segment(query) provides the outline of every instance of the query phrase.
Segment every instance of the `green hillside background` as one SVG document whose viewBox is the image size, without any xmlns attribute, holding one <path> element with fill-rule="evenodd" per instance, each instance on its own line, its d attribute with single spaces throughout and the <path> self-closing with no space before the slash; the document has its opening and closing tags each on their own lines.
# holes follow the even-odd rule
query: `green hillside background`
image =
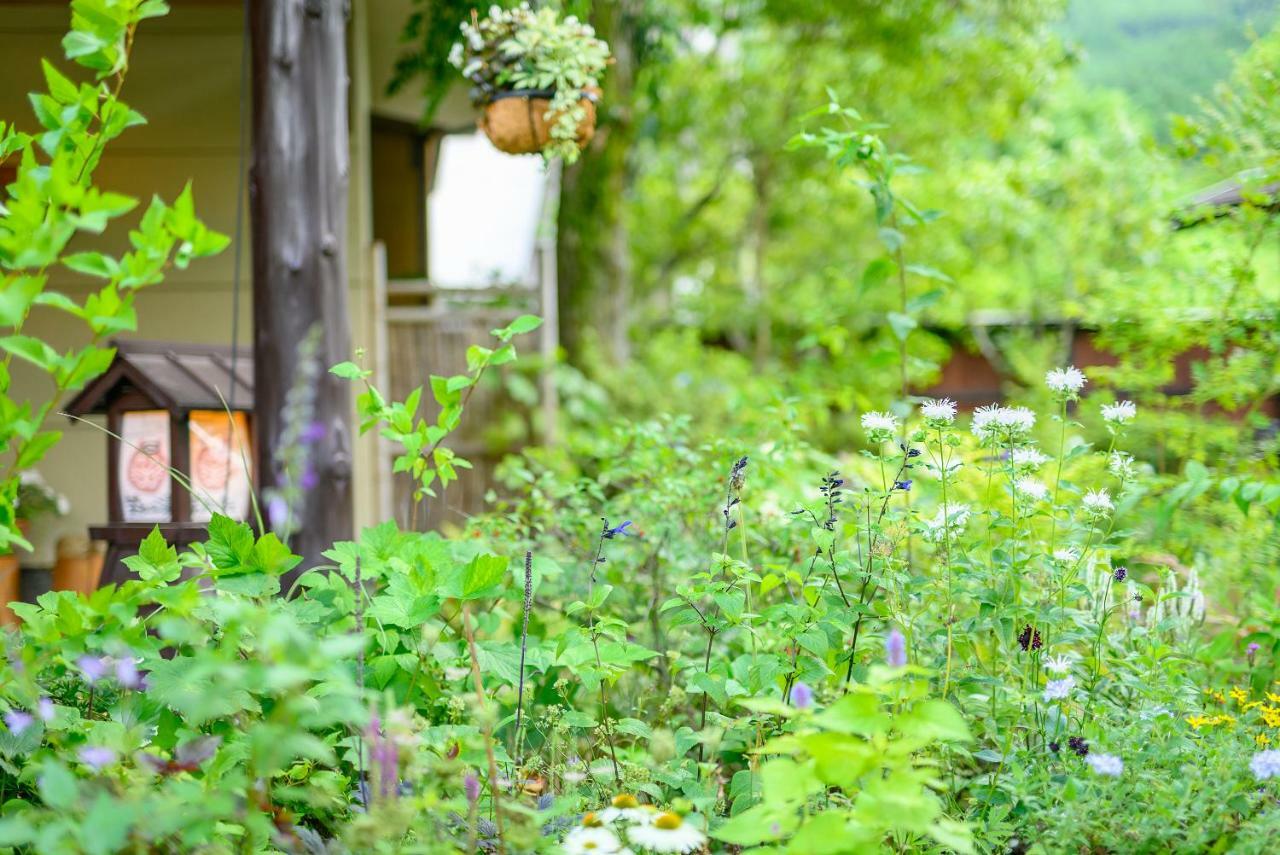
<svg viewBox="0 0 1280 855">
<path fill-rule="evenodd" d="M 1280 0 L 1071 0 L 1063 31 L 1068 41 L 1083 49 L 1080 74 L 1089 83 L 1119 88 L 1129 94 L 1136 106 L 1149 115 L 1153 128 L 1164 137 L 1170 114 L 1191 111 L 1197 97 L 1211 95 L 1214 84 L 1227 75 L 1233 56 L 1248 46 L 1253 28 L 1263 33 L 1276 20 Z"/>
</svg>

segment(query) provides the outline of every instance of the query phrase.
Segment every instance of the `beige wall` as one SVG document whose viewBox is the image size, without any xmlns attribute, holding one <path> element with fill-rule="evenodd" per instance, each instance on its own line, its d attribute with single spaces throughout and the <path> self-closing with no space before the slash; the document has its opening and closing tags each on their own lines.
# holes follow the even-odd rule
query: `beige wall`
<svg viewBox="0 0 1280 855">
<path fill-rule="evenodd" d="M 211 227 L 232 235 L 236 222 L 237 145 L 242 30 L 239 4 L 177 1 L 169 17 L 144 23 L 138 33 L 132 68 L 122 97 L 148 118 L 148 125 L 130 130 L 110 146 L 96 177 L 101 187 L 147 199 L 154 193 L 171 200 L 191 178 L 198 211 Z M 370 54 L 382 56 L 394 49 L 397 24 L 389 45 L 373 41 L 369 16 L 378 19 L 381 36 L 387 37 L 386 13 L 403 22 L 396 0 L 353 3 L 351 66 L 352 162 L 348 256 L 351 284 L 352 345 L 375 353 L 378 338 L 373 312 L 367 157 L 371 85 Z M 144 291 L 137 300 L 138 337 L 224 343 L 231 341 L 234 246 L 218 257 L 197 262 L 187 271 L 174 271 L 163 284 Z M 75 80 L 82 77 L 74 65 L 62 61 L 59 43 L 68 15 L 66 4 L 13 5 L 0 2 L 0 116 L 24 129 L 36 128 L 25 93 L 42 86 L 39 59 L 48 56 Z M 41 521 L 33 533 L 39 550 L 29 563 L 49 563 L 56 538 L 106 520 L 106 471 L 104 435 L 88 426 L 64 424 L 65 437 L 38 468 L 55 487 L 70 498 L 73 510 L 67 518 Z M 357 444 L 355 492 L 358 526 L 376 522 L 380 472 L 372 436 Z M 83 332 L 68 318 L 48 311 L 34 313 L 28 330 L 64 348 L 82 340 Z M 240 342 L 251 347 L 251 281 L 247 210 L 241 266 Z M 93 282 L 65 271 L 53 273 L 50 285 L 81 300 Z M 48 384 L 32 373 L 17 371 L 13 390 L 19 397 L 43 398 Z M 115 238 L 95 247 L 119 250 L 125 229 L 115 226 Z"/>
</svg>

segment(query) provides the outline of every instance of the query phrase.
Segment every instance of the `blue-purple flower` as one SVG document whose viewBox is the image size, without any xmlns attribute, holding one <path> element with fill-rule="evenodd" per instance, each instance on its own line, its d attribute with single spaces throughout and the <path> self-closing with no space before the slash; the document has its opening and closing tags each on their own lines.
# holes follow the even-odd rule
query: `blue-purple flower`
<svg viewBox="0 0 1280 855">
<path fill-rule="evenodd" d="M 887 664 L 892 667 L 904 667 L 907 663 L 906 638 L 898 628 L 893 627 L 885 637 L 885 647 Z"/>
<path fill-rule="evenodd" d="M 793 706 L 798 709 L 807 709 L 811 707 L 813 703 L 814 695 L 812 688 L 802 681 L 799 681 L 793 686 L 790 693 L 790 700 Z"/>
<path fill-rule="evenodd" d="M 116 754 L 113 750 L 104 746 L 85 746 L 80 750 L 78 755 L 81 762 L 95 771 L 99 771 L 103 768 L 115 762 Z"/>
<path fill-rule="evenodd" d="M 108 673 L 108 664 L 106 658 L 84 655 L 79 658 L 76 663 L 85 682 L 93 686 Z"/>
<path fill-rule="evenodd" d="M 136 662 L 132 656 L 126 656 L 115 659 L 115 669 L 117 682 L 124 688 L 135 689 L 141 687 L 142 681 L 136 666 Z"/>
<path fill-rule="evenodd" d="M 479 799 L 481 787 L 478 776 L 473 772 L 469 771 L 464 778 L 463 787 L 465 795 L 469 804 L 474 805 Z"/>
<path fill-rule="evenodd" d="M 1086 756 L 1086 762 L 1097 774 L 1106 776 L 1117 777 L 1123 773 L 1123 761 L 1118 756 L 1107 754 L 1097 753 Z"/>
<path fill-rule="evenodd" d="M 34 718 L 30 713 L 16 709 L 12 709 L 4 714 L 4 721 L 9 730 L 15 737 L 22 733 L 34 723 Z"/>
<path fill-rule="evenodd" d="M 606 527 L 603 533 L 604 538 L 611 539 L 621 536 L 630 536 L 635 533 L 627 530 L 632 524 L 632 520 L 627 520 L 615 527 Z"/>
</svg>

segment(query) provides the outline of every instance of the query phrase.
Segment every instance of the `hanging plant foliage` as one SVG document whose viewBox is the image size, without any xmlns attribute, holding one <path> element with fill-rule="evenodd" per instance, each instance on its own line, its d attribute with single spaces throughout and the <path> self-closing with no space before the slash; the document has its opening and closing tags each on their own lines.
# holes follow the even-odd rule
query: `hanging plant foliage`
<svg viewBox="0 0 1280 855">
<path fill-rule="evenodd" d="M 548 159 L 559 157 L 572 164 L 594 133 L 597 101 L 600 95 L 599 79 L 609 62 L 609 45 L 597 37 L 593 28 L 572 15 L 561 20 L 552 9 L 533 10 L 524 4 L 511 10 L 492 7 L 485 18 L 475 16 L 461 25 L 462 40 L 453 46 L 449 59 L 472 84 L 471 98 L 484 112 L 480 125 L 496 147 L 506 152 L 520 154 L 540 152 Z"/>
</svg>

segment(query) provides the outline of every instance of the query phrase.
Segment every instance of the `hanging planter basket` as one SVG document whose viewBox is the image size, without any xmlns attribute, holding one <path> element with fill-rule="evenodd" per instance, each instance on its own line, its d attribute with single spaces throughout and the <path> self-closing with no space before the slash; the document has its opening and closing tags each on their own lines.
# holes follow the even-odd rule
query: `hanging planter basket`
<svg viewBox="0 0 1280 855">
<path fill-rule="evenodd" d="M 547 114 L 554 92 L 547 90 L 512 90 L 496 94 L 486 105 L 478 124 L 496 148 L 509 154 L 527 154 L 540 153 L 552 142 L 551 129 L 555 115 L 548 119 Z M 596 120 L 596 103 L 599 96 L 597 92 L 586 92 L 580 102 L 586 113 L 578 125 L 576 141 L 580 149 L 585 147 L 594 135 Z"/>
</svg>

